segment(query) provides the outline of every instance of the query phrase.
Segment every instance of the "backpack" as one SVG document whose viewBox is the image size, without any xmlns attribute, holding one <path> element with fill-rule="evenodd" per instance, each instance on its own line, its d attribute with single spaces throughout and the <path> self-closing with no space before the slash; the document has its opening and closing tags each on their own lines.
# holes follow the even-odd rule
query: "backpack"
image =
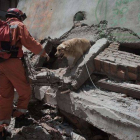
<svg viewBox="0 0 140 140">
<path fill-rule="evenodd" d="M 0 61 L 3 61 L 11 57 L 13 52 L 15 53 L 15 51 L 18 52 L 18 50 L 15 46 L 11 46 L 12 36 L 10 32 L 10 24 L 8 22 L 0 20 Z"/>
</svg>

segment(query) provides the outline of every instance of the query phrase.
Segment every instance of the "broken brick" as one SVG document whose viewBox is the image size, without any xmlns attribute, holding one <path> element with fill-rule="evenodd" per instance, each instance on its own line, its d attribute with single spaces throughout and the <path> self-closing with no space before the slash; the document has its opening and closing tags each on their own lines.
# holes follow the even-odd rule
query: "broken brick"
<svg viewBox="0 0 140 140">
<path fill-rule="evenodd" d="M 125 78 L 125 72 L 122 70 L 118 71 L 117 74 L 118 78 L 122 79 L 123 81 Z"/>
<path fill-rule="evenodd" d="M 117 72 L 117 64 L 113 63 L 110 63 L 110 71 L 111 75 L 115 75 Z"/>
<path fill-rule="evenodd" d="M 135 73 L 137 73 L 137 68 L 133 66 L 128 66 L 128 72 Z"/>
<path fill-rule="evenodd" d="M 140 73 L 140 66 L 137 66 L 137 73 Z"/>
<path fill-rule="evenodd" d="M 137 66 L 137 80 L 140 81 L 140 66 Z"/>
<path fill-rule="evenodd" d="M 130 80 L 136 80 L 137 79 L 137 75 L 133 73 L 129 72 L 128 71 L 128 76 Z"/>
<path fill-rule="evenodd" d="M 103 65 L 103 69 L 105 73 L 110 73 L 110 66 L 108 62 L 103 62 L 104 64 Z"/>
<path fill-rule="evenodd" d="M 140 74 L 137 75 L 137 80 L 140 81 Z"/>
<path fill-rule="evenodd" d="M 101 63 L 100 59 L 96 58 L 94 59 L 94 63 L 96 71 L 100 71 L 101 69 Z"/>
<path fill-rule="evenodd" d="M 104 61 L 101 61 L 101 72 L 104 72 Z"/>
<path fill-rule="evenodd" d="M 113 62 L 115 62 L 115 58 L 113 56 L 109 56 L 108 59 L 108 61 Z"/>
</svg>

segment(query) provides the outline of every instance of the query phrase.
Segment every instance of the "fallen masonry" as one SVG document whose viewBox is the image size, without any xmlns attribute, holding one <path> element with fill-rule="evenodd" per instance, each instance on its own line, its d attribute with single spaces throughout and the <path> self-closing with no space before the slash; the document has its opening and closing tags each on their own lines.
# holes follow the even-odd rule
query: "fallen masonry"
<svg viewBox="0 0 140 140">
<path fill-rule="evenodd" d="M 121 93 L 125 94 L 126 97 L 127 95 L 134 98 L 139 99 L 140 99 L 140 86 L 138 85 L 126 83 L 118 83 L 108 82 L 108 81 L 107 79 L 103 79 L 103 80 L 98 81 L 98 83 L 97 83 L 99 87 L 104 88 L 102 89 L 107 89 L 107 90 L 116 92 L 117 93 Z"/>
<path fill-rule="evenodd" d="M 94 90 L 92 89 L 93 87 L 92 86 L 87 88 L 88 89 L 83 91 L 77 92 L 72 92 L 68 94 L 62 94 L 58 93 L 56 98 L 58 107 L 62 110 L 75 115 L 80 118 L 88 122 L 94 126 L 122 140 L 126 139 L 129 140 L 135 139 L 136 140 L 140 139 L 140 133 L 139 135 L 140 126 L 139 119 L 140 121 L 139 111 L 140 107 L 139 102 L 130 98 L 123 98 L 123 96 L 112 92 L 106 92 L 98 90 Z"/>
<path fill-rule="evenodd" d="M 101 130 L 115 137 L 120 140 L 140 140 L 140 101 L 135 99 L 139 99 L 139 91 L 140 93 L 139 84 L 140 76 L 139 72 L 140 60 L 140 55 L 131 50 L 139 49 L 139 42 L 136 43 L 132 42 L 122 42 L 115 37 L 112 36 L 112 33 L 116 31 L 125 32 L 130 34 L 130 38 L 135 38 L 139 39 L 139 37 L 132 32 L 126 29 L 117 28 L 113 29 L 104 29 L 104 35 L 98 28 L 101 23 L 99 25 L 95 25 L 90 27 L 86 25 L 82 26 L 74 27 L 64 35 L 58 39 L 47 39 L 43 41 L 44 47 L 49 54 L 50 52 L 51 59 L 49 63 L 46 63 L 44 59 L 42 64 L 41 58 L 37 56 L 32 56 L 32 54 L 28 54 L 25 58 L 29 76 L 32 83 L 35 96 L 38 100 L 42 100 L 46 103 L 52 106 L 57 106 L 60 111 L 72 114 L 77 117 L 87 122 Z M 69 39 L 76 37 L 84 37 L 93 41 L 94 43 L 88 52 L 77 62 L 76 66 L 72 69 L 67 69 L 67 60 L 64 58 L 61 60 L 55 58 L 54 56 L 57 46 L 63 41 Z M 102 79 L 107 79 L 106 85 L 105 87 Z M 124 88 L 122 88 L 124 82 L 126 83 Z M 39 61 L 35 64 L 37 59 Z M 114 86 L 112 89 L 110 85 Z M 123 89 L 118 90 L 120 87 Z M 135 48 L 131 47 L 135 45 Z"/>
</svg>

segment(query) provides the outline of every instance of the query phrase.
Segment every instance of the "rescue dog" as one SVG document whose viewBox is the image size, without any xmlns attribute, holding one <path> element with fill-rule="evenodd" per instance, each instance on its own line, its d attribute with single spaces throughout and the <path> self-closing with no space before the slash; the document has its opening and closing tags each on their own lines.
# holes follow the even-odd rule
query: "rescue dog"
<svg viewBox="0 0 140 140">
<path fill-rule="evenodd" d="M 75 65 L 78 60 L 91 46 L 90 41 L 86 40 L 88 39 L 78 38 L 73 38 L 75 39 L 71 39 L 64 42 L 60 44 L 57 48 L 57 53 L 56 51 L 55 56 L 58 56 L 56 57 L 63 59 L 61 58 L 66 57 L 68 61 L 69 68 L 71 68 Z"/>
</svg>

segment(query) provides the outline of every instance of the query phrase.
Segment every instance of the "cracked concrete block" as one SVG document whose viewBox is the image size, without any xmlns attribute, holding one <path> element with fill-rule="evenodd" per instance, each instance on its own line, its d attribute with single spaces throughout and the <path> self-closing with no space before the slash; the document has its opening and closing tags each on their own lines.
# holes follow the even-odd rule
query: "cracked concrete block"
<svg viewBox="0 0 140 140">
<path fill-rule="evenodd" d="M 77 68 L 74 73 L 75 73 L 75 77 L 76 77 L 73 82 L 72 85 L 75 89 L 77 89 L 89 78 L 89 74 L 92 74 L 95 69 L 94 62 L 94 58 L 102 51 L 107 47 L 108 47 L 109 43 L 106 38 L 102 38 L 104 39 L 99 39 L 89 50 L 79 61 Z"/>
<path fill-rule="evenodd" d="M 40 86 L 35 86 L 34 90 L 35 96 L 36 99 L 41 100 L 43 99 L 48 88 L 48 86 L 44 86 L 38 87 Z"/>
<path fill-rule="evenodd" d="M 48 88 L 45 94 L 44 101 L 44 102 L 53 106 L 56 106 L 57 105 L 56 96 L 56 90 L 55 92 L 54 88 L 48 87 Z"/>
<path fill-rule="evenodd" d="M 140 136 L 140 116 L 138 116 L 139 112 L 140 104 L 139 105 L 140 102 L 133 99 L 121 97 L 120 94 L 117 94 L 112 92 L 108 92 L 97 90 L 91 89 L 91 91 L 89 90 L 86 92 L 90 93 L 88 97 L 83 91 L 76 92 L 72 92 L 69 94 L 57 94 L 57 101 L 59 109 L 68 113 L 73 114 L 78 117 L 88 122 L 89 123 L 105 132 L 114 136 L 120 140 L 130 140 L 134 139 L 135 140 L 139 140 Z M 95 96 L 92 95 L 97 95 Z M 126 104 L 125 106 L 123 105 Z"/>
<path fill-rule="evenodd" d="M 56 106 L 57 104 L 56 98 L 56 94 L 54 93 L 46 93 L 44 98 L 44 102 L 53 106 Z"/>
</svg>

